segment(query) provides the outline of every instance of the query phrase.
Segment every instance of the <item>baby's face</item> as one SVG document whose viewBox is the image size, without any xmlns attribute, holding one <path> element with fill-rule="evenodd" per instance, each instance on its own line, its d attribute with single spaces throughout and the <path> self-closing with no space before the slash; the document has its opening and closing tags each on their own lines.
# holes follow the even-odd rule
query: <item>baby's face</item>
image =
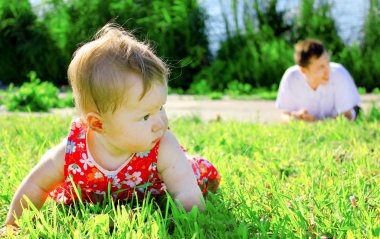
<svg viewBox="0 0 380 239">
<path fill-rule="evenodd" d="M 163 137 L 168 127 L 168 121 L 166 113 L 163 107 L 167 99 L 167 86 L 158 83 L 154 83 L 149 90 L 141 100 L 139 100 L 143 90 L 142 79 L 138 76 L 132 76 L 140 79 L 134 79 L 134 83 L 127 93 L 127 101 L 126 105 L 116 111 L 116 112 L 105 117 L 104 125 L 103 126 L 105 131 L 104 136 L 109 143 L 118 150 L 131 152 L 135 153 L 140 152 L 145 152 L 153 148 L 156 142 Z"/>
</svg>

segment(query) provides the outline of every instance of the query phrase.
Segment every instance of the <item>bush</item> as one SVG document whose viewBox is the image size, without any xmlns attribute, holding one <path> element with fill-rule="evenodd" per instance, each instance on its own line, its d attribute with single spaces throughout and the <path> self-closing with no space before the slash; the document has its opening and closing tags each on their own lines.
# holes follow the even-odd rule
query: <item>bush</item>
<svg viewBox="0 0 380 239">
<path fill-rule="evenodd" d="M 227 88 L 225 91 L 226 94 L 230 96 L 232 96 L 247 95 L 252 94 L 252 87 L 250 84 L 246 83 L 239 83 L 239 82 L 235 80 L 228 83 Z"/>
<path fill-rule="evenodd" d="M 208 98 L 210 98 L 212 100 L 219 100 L 223 98 L 224 94 L 221 92 L 212 92 L 208 94 L 207 93 Z"/>
<path fill-rule="evenodd" d="M 208 94 L 212 92 L 212 90 L 209 83 L 205 80 L 202 80 L 198 82 L 193 82 L 187 92 L 190 94 L 200 95 L 204 95 Z"/>
<path fill-rule="evenodd" d="M 366 92 L 370 92 L 374 89 L 379 86 L 378 81 L 380 78 L 380 47 L 373 47 L 372 51 L 366 50 L 362 50 L 358 44 L 354 44 L 350 47 L 346 47 L 338 54 L 332 56 L 332 60 L 340 63 L 345 66 L 352 76 L 358 86 L 361 86 Z"/>
<path fill-rule="evenodd" d="M 292 41 L 295 42 L 308 38 L 315 38 L 319 39 L 323 41 L 326 48 L 332 55 L 337 53 L 341 51 L 344 47 L 343 42 L 338 34 L 334 19 L 331 13 L 331 4 L 327 1 L 317 1 L 317 5 L 315 0 L 301 0 L 300 14 L 293 20 L 293 31 L 294 33 Z"/>
<path fill-rule="evenodd" d="M 51 108 L 58 106 L 58 94 L 59 90 L 52 83 L 48 82 L 42 82 L 37 78 L 37 74 L 33 71 L 29 73 L 30 82 L 25 82 L 20 88 L 15 88 L 12 84 L 8 90 L 5 95 L 5 104 L 8 111 L 12 111 L 47 112 Z"/>
<path fill-rule="evenodd" d="M 363 87 L 358 87 L 358 90 L 359 94 L 363 94 L 361 95 L 366 94 L 366 89 Z"/>
<path fill-rule="evenodd" d="M 68 91 L 63 97 L 58 99 L 58 104 L 54 107 L 61 108 L 73 107 L 75 106 L 74 99 L 72 91 Z"/>
<path fill-rule="evenodd" d="M 49 79 L 58 84 L 66 82 L 64 64 L 62 60 L 61 53 L 54 43 L 51 39 L 47 28 L 43 23 L 38 21 L 36 15 L 32 10 L 30 3 L 26 0 L 15 1 L 11 0 L 9 1 L 0 1 L 0 50 L 1 54 L 0 61 L 0 74 L 2 83 L 7 85 L 11 83 L 19 85 L 28 80 L 26 76 L 31 69 L 34 69 L 42 79 Z"/>
<path fill-rule="evenodd" d="M 362 116 L 362 121 L 363 119 L 370 122 L 379 122 L 380 120 L 380 109 L 378 108 L 373 104 L 370 109 L 368 113 L 363 117 Z"/>
<path fill-rule="evenodd" d="M 372 92 L 374 94 L 380 94 L 380 89 L 377 87 L 373 89 Z"/>
<path fill-rule="evenodd" d="M 228 23 L 228 17 L 224 14 L 227 37 L 226 41 L 222 43 L 216 58 L 211 67 L 203 69 L 199 74 L 195 76 L 195 82 L 199 82 L 203 80 L 207 81 L 213 90 L 217 90 L 222 91 L 226 89 L 230 94 L 235 95 L 239 92 L 243 94 L 249 94 L 247 84 L 252 88 L 264 87 L 269 88 L 273 84 L 278 84 L 285 70 L 293 64 L 293 47 L 287 43 L 286 39 L 289 38 L 291 26 L 283 20 L 284 12 L 276 11 L 277 0 L 264 1 L 260 0 L 250 1 L 244 0 L 239 4 L 237 0 L 231 2 L 234 10 L 234 24 Z M 236 7 L 242 3 L 244 4 L 244 29 L 239 29 L 238 17 Z M 237 31 L 233 34 L 230 30 L 230 25 L 235 25 Z M 237 90 L 236 87 L 244 87 Z"/>
<path fill-rule="evenodd" d="M 217 59 L 210 67 L 203 70 L 195 77 L 195 82 L 206 81 L 211 89 L 221 91 L 227 88 L 231 82 L 237 82 L 243 85 L 248 84 L 252 87 L 264 87 L 269 88 L 273 84 L 278 84 L 283 74 L 287 68 L 293 64 L 293 48 L 288 45 L 283 39 L 279 39 L 264 41 L 259 41 L 260 33 L 256 35 L 248 35 L 237 36 L 228 39 L 222 45 L 218 53 Z"/>
<path fill-rule="evenodd" d="M 44 14 L 44 22 L 48 25 L 52 36 L 65 54 L 66 64 L 70 61 L 71 55 L 75 50 L 79 43 L 89 41 L 91 36 L 101 27 L 112 20 L 118 23 L 128 30 L 132 31 L 137 38 L 142 41 L 148 40 L 156 49 L 159 56 L 172 67 L 172 71 L 170 83 L 172 87 L 176 88 L 180 87 L 186 89 L 190 86 L 194 75 L 199 72 L 201 68 L 210 64 L 210 54 L 205 29 L 205 20 L 207 17 L 204 9 L 199 6 L 197 0 L 167 0 L 155 1 L 147 0 L 129 1 L 107 0 L 57 0 L 49 2 L 48 10 Z"/>
</svg>

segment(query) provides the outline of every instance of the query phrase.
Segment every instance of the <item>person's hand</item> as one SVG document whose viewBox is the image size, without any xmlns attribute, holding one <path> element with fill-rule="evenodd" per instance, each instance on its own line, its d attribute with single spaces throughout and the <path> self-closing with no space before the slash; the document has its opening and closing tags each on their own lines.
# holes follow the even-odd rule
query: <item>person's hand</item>
<svg viewBox="0 0 380 239">
<path fill-rule="evenodd" d="M 19 231 L 19 228 L 15 226 L 11 225 L 7 225 L 5 226 L 1 229 L 0 230 L 0 237 L 5 237 L 11 235 L 17 235 Z"/>
<path fill-rule="evenodd" d="M 301 110 L 294 112 L 292 112 L 292 116 L 296 119 L 299 120 L 303 120 L 309 122 L 313 122 L 317 120 L 315 116 L 309 113 L 307 109 L 301 109 Z"/>
</svg>

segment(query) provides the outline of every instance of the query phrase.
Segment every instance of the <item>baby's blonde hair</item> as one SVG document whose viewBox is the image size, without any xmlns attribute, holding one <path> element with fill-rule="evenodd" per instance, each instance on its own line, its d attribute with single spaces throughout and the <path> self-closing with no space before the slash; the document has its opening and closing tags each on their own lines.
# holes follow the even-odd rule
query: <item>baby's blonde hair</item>
<svg viewBox="0 0 380 239">
<path fill-rule="evenodd" d="M 142 99 L 153 83 L 157 83 L 166 84 L 169 71 L 161 59 L 154 54 L 152 49 L 148 45 L 138 41 L 128 32 L 118 25 L 113 23 L 108 23 L 96 33 L 93 40 L 85 44 L 76 50 L 68 69 L 68 76 L 70 84 L 72 88 L 76 106 L 83 114 L 93 111 L 100 113 L 114 112 L 122 106 L 126 100 L 126 91 L 131 83 L 128 79 L 128 74 L 136 74 L 140 75 L 143 81 L 143 92 L 140 99 Z"/>
</svg>

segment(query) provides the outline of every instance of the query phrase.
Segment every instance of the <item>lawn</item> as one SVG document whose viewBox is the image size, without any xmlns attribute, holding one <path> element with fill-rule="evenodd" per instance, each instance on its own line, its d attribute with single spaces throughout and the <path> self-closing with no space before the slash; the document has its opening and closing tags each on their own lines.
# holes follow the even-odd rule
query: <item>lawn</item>
<svg viewBox="0 0 380 239">
<path fill-rule="evenodd" d="M 207 197 L 206 211 L 199 213 L 195 210 L 188 213 L 184 213 L 176 209 L 170 201 L 159 210 L 155 201 L 149 200 L 118 206 L 112 204 L 104 205 L 84 205 L 79 203 L 72 208 L 62 208 L 50 200 L 46 203 L 41 212 L 26 211 L 18 223 L 22 225 L 20 235 L 33 238 L 265 238 L 374 238 L 380 236 L 380 125 L 378 120 L 350 122 L 343 119 L 333 120 L 313 124 L 295 123 L 288 125 L 266 125 L 232 122 L 202 122 L 196 118 L 179 118 L 171 121 L 171 129 L 191 154 L 198 154 L 206 157 L 215 164 L 222 176 L 222 183 L 218 193 Z M 53 116 L 45 117 L 32 117 L 0 116 L 0 178 L 0 223 L 3 223 L 13 194 L 23 178 L 46 150 L 59 142 L 67 134 L 70 120 Z M 108 226 L 112 220 L 114 227 Z"/>
</svg>

